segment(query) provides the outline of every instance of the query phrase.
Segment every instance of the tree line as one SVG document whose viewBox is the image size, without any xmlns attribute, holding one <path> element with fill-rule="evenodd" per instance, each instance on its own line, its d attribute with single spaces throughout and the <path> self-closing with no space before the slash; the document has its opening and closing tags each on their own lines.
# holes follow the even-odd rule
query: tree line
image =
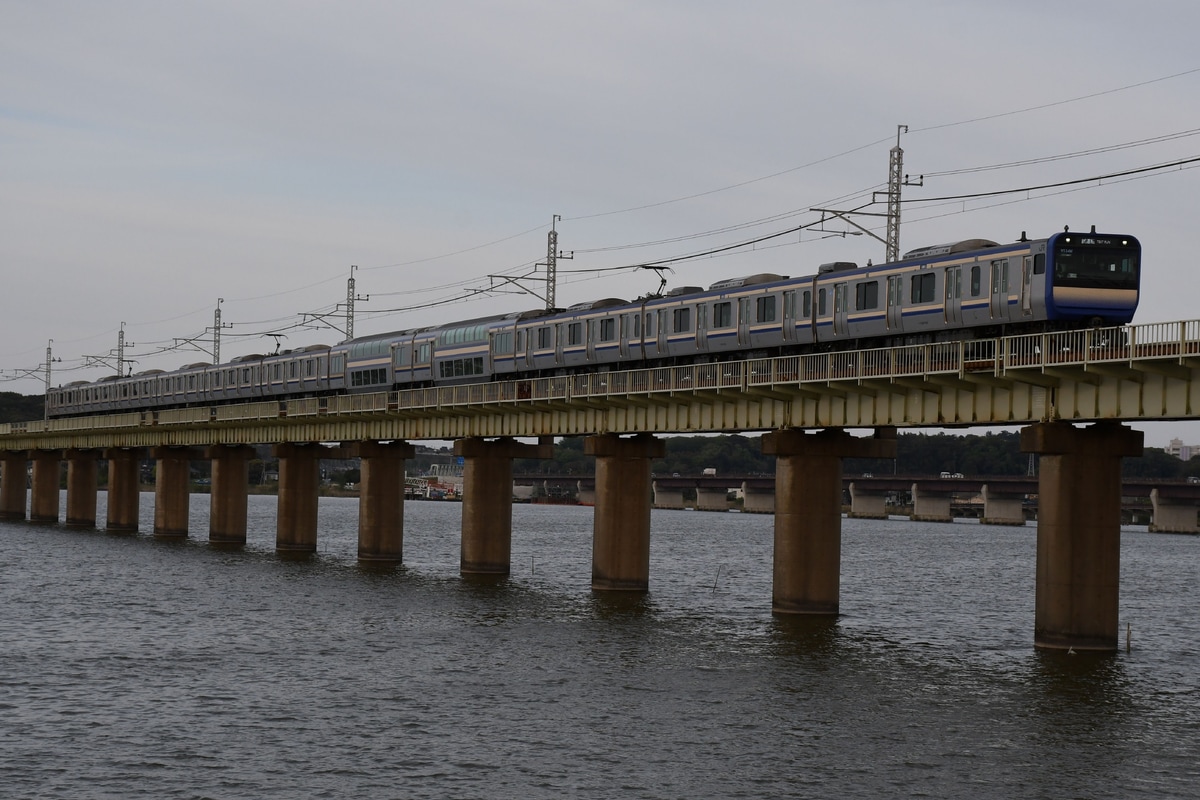
<svg viewBox="0 0 1200 800">
<path fill-rule="evenodd" d="M 969 476 L 1021 476 L 1029 474 L 1030 454 L 1021 452 L 1019 432 L 1002 431 L 993 433 L 960 435 L 941 433 L 900 433 L 897 438 L 897 457 L 893 459 L 843 459 L 843 473 L 848 475 L 869 474 L 937 475 L 943 472 L 960 473 Z M 651 470 L 657 475 L 697 476 L 713 468 L 720 475 L 765 476 L 775 474 L 775 458 L 762 453 L 760 435 L 719 435 L 715 436 L 665 436 L 666 457 L 652 461 Z M 553 460 L 519 459 L 514 463 L 514 473 L 524 475 L 593 475 L 594 459 L 584 454 L 582 437 L 570 437 L 557 441 Z M 1146 448 L 1141 458 L 1122 459 L 1122 472 L 1127 477 L 1178 479 L 1200 476 L 1200 456 L 1184 462 L 1157 448 Z"/>
</svg>

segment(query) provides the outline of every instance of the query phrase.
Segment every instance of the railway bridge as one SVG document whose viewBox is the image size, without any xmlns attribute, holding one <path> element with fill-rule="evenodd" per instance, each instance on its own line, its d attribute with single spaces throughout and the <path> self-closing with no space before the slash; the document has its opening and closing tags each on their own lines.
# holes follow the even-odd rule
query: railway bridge
<svg viewBox="0 0 1200 800">
<path fill-rule="evenodd" d="M 1111 650 L 1117 647 L 1121 477 L 1120 459 L 1142 455 L 1142 434 L 1123 424 L 1131 421 L 1200 419 L 1200 320 L 866 350 L 832 352 L 399 391 L 147 411 L 0 425 L 0 516 L 58 522 L 61 463 L 67 462 L 66 524 L 96 526 L 97 460 L 108 460 L 108 531 L 138 531 L 139 462 L 145 457 L 156 459 L 154 536 L 186 537 L 190 460 L 212 461 L 210 542 L 224 547 L 245 544 L 249 445 L 272 444 L 280 463 L 276 550 L 283 556 L 304 556 L 316 550 L 319 462 L 323 458 L 361 457 L 359 559 L 364 565 L 397 565 L 403 557 L 404 461 L 413 456 L 412 440 L 451 440 L 465 462 L 461 568 L 464 573 L 508 574 L 510 561 L 512 458 L 551 457 L 554 437 L 581 436 L 596 462 L 592 586 L 595 591 L 648 590 L 652 460 L 665 452 L 660 434 L 763 431 L 763 452 L 776 456 L 772 608 L 780 614 L 837 614 L 839 607 L 842 458 L 894 458 L 897 427 L 1022 426 L 1022 450 L 1041 455 L 1034 638 L 1036 647 Z"/>
</svg>

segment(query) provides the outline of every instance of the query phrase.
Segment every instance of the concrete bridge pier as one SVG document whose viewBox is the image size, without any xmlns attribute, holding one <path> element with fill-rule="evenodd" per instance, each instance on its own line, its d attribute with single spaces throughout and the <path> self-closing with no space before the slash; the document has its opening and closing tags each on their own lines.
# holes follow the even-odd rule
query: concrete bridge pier
<svg viewBox="0 0 1200 800">
<path fill-rule="evenodd" d="M 1111 651 L 1117 650 L 1120 544 L 1121 458 L 1142 455 L 1144 434 L 1113 422 L 1102 422 L 1080 429 L 1061 421 L 1028 426 L 1021 431 L 1021 451 L 1040 454 L 1035 616 L 1035 648 Z"/>
<path fill-rule="evenodd" d="M 696 511 L 716 511 L 725 512 L 729 511 L 728 492 L 725 487 L 713 488 L 697 487 Z"/>
<path fill-rule="evenodd" d="M 207 448 L 205 455 L 211 462 L 210 513 L 209 543 L 220 547 L 237 548 L 245 545 L 247 529 L 249 462 L 255 455 L 254 448 L 246 445 L 214 445 Z"/>
<path fill-rule="evenodd" d="M 848 517 L 858 519 L 888 519 L 886 507 L 887 491 L 873 490 L 864 487 L 852 481 L 849 486 L 851 501 Z"/>
<path fill-rule="evenodd" d="M 585 453 L 596 457 L 592 581 L 593 591 L 647 591 L 649 587 L 649 560 L 651 493 L 650 467 L 652 459 L 665 457 L 665 442 L 648 434 L 639 434 L 629 438 L 621 438 L 614 434 L 604 434 L 585 438 Z"/>
<path fill-rule="evenodd" d="M 100 456 L 99 451 L 87 450 L 69 450 L 64 453 L 67 463 L 67 498 L 66 521 L 67 526 L 94 528 L 96 524 L 97 508 L 97 460 Z"/>
<path fill-rule="evenodd" d="M 772 431 L 763 437 L 763 453 L 777 457 L 776 475 L 772 607 L 776 614 L 837 614 L 839 610 L 840 572 L 840 534 L 842 495 L 842 459 L 846 457 L 875 458 L 894 458 L 896 449 L 895 428 L 877 428 L 874 438 L 855 438 L 840 429 L 827 429 L 808 435 L 798 428 Z"/>
<path fill-rule="evenodd" d="M 30 520 L 34 522 L 58 522 L 60 508 L 61 460 L 61 451 L 54 450 L 50 451 L 31 451 L 32 475 L 30 509 Z"/>
<path fill-rule="evenodd" d="M 24 451 L 4 451 L 0 457 L 0 519 L 9 520 L 26 520 L 26 512 L 28 476 L 27 472 L 28 454 Z"/>
<path fill-rule="evenodd" d="M 410 443 L 398 441 L 385 442 L 361 441 L 357 446 L 361 460 L 360 473 L 358 561 L 361 565 L 385 568 L 402 564 L 403 546 L 403 520 L 405 489 L 405 461 L 415 456 L 415 449 Z"/>
<path fill-rule="evenodd" d="M 653 507 L 663 509 L 673 509 L 677 510 L 685 508 L 682 489 L 670 489 L 662 488 L 656 480 L 652 483 L 653 495 Z M 594 505 L 594 495 L 592 501 Z"/>
<path fill-rule="evenodd" d="M 129 533 L 138 531 L 140 498 L 140 464 L 143 454 L 142 449 L 110 448 L 102 452 L 108 463 L 107 516 L 106 531 L 113 533 Z"/>
<path fill-rule="evenodd" d="M 1165 496 L 1163 491 L 1156 487 L 1151 490 L 1151 500 L 1153 508 L 1153 521 L 1149 528 L 1150 532 L 1195 534 L 1200 532 L 1197 522 L 1197 503 L 1191 499 L 1176 499 Z"/>
<path fill-rule="evenodd" d="M 318 444 L 300 444 L 289 443 L 275 445 L 271 451 L 279 461 L 279 470 L 276 553 L 284 557 L 305 558 L 317 550 L 317 538 L 319 463 L 324 449 Z"/>
<path fill-rule="evenodd" d="M 911 521 L 936 522 L 953 522 L 951 511 L 951 491 L 936 491 L 927 486 L 923 487 L 919 484 L 915 483 L 911 485 L 912 505 Z"/>
<path fill-rule="evenodd" d="M 491 440 L 472 437 L 454 442 L 454 453 L 464 458 L 460 571 L 464 574 L 509 575 L 511 566 L 513 472 L 512 463 L 513 458 L 531 458 L 548 459 L 553 457 L 553 440 L 547 437 L 535 445 L 517 442 L 510 438 Z M 647 495 L 649 490 L 647 474 Z"/>
<path fill-rule="evenodd" d="M 981 520 L 981 524 L 1023 526 L 1025 522 L 1023 503 L 1024 495 L 1007 493 L 988 484 L 984 484 L 981 492 L 984 503 L 983 516 Z"/>
<path fill-rule="evenodd" d="M 197 455 L 190 447 L 154 447 L 151 451 L 151 457 L 156 459 L 155 508 L 153 535 L 161 539 L 182 539 L 188 536 L 190 509 L 190 460 Z"/>
<path fill-rule="evenodd" d="M 766 490 L 754 488 L 744 481 L 742 485 L 743 499 L 743 512 L 750 513 L 772 514 L 775 510 L 775 500 L 774 489 Z"/>
</svg>

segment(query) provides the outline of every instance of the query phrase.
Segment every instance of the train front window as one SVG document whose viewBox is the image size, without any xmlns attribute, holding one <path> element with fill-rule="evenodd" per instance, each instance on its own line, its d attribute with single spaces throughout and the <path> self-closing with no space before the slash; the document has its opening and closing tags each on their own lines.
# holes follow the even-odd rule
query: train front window
<svg viewBox="0 0 1200 800">
<path fill-rule="evenodd" d="M 1085 288 L 1123 289 L 1136 289 L 1138 285 L 1139 267 L 1139 248 L 1135 245 L 1122 245 L 1118 239 L 1092 239 L 1082 236 L 1082 242 L 1066 240 L 1060 242 L 1053 253 L 1054 279 L 1055 285 Z"/>
</svg>

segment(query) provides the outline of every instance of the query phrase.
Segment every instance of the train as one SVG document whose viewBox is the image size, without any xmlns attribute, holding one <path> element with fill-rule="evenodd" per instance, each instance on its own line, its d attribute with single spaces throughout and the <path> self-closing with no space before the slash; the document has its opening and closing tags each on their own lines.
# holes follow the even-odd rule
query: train
<svg viewBox="0 0 1200 800">
<path fill-rule="evenodd" d="M 683 286 L 630 301 L 607 297 L 556 310 L 538 309 L 354 338 L 333 346 L 318 345 L 271 354 L 244 355 L 222 364 L 194 363 L 172 371 L 154 370 L 52 388 L 47 397 L 49 417 L 63 417 L 404 389 L 753 358 L 819 351 L 914 344 L 1130 323 L 1140 298 L 1141 245 L 1132 235 L 1096 233 L 1094 227 L 1085 234 L 1065 229 L 1042 239 L 1021 238 L 1006 245 L 982 238 L 914 249 L 895 262 L 862 266 L 852 262 L 830 262 L 799 278 L 765 272 L 721 280 L 707 287 Z"/>
</svg>

